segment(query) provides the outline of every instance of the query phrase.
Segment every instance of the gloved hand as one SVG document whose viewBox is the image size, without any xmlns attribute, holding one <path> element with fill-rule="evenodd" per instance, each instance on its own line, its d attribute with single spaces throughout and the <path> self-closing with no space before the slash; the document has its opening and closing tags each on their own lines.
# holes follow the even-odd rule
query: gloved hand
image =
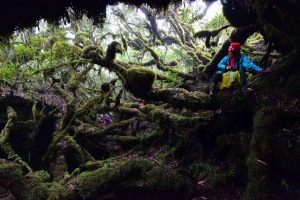
<svg viewBox="0 0 300 200">
<path fill-rule="evenodd" d="M 262 69 L 260 73 L 261 74 L 265 74 L 270 73 L 274 71 L 274 68 L 270 67 L 271 68 Z"/>
<path fill-rule="evenodd" d="M 270 67 L 268 68 L 266 68 L 266 73 L 272 73 L 274 70 L 274 68 Z"/>
</svg>

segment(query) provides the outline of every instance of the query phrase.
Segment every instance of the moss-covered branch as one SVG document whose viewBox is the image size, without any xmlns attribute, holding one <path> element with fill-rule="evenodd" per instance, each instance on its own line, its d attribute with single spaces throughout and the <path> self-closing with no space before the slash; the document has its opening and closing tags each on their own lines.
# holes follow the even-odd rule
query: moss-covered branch
<svg viewBox="0 0 300 200">
<path fill-rule="evenodd" d="M 230 27 L 230 25 L 226 25 L 224 26 L 223 26 L 214 30 L 203 30 L 195 33 L 194 36 L 196 38 L 204 38 L 204 37 L 206 38 L 206 42 L 205 43 L 207 48 L 210 48 L 211 44 L 210 46 L 210 39 L 215 37 L 217 35 L 223 30 L 229 27 Z"/>
</svg>

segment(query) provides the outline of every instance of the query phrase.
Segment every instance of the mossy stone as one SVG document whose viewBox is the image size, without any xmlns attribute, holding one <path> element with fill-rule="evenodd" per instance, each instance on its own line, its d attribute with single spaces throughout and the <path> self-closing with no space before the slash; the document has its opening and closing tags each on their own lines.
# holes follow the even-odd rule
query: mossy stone
<svg viewBox="0 0 300 200">
<path fill-rule="evenodd" d="M 156 75 L 154 71 L 153 70 L 142 67 L 130 67 L 126 72 L 126 77 L 127 83 L 129 87 L 135 90 L 143 91 L 147 91 L 151 90 L 153 84 L 156 78 Z"/>
</svg>

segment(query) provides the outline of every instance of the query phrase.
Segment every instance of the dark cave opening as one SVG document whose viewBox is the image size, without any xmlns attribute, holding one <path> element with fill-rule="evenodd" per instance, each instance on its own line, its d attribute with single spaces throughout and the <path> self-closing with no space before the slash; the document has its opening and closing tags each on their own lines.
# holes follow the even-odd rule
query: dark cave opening
<svg viewBox="0 0 300 200">
<path fill-rule="evenodd" d="M 67 152 L 66 158 L 66 162 L 68 167 L 68 172 L 71 173 L 77 168 L 81 165 L 81 159 L 75 154 L 77 153 L 73 151 L 75 150 L 69 150 L 71 151 Z"/>
<path fill-rule="evenodd" d="M 22 131 L 18 130 L 11 130 L 8 141 L 12 146 L 15 151 L 24 161 L 28 163 L 31 168 L 35 171 L 41 169 L 42 159 L 48 148 L 51 142 L 54 129 L 55 118 L 47 118 L 41 122 L 38 127 L 33 128 L 31 131 L 27 130 Z"/>
</svg>

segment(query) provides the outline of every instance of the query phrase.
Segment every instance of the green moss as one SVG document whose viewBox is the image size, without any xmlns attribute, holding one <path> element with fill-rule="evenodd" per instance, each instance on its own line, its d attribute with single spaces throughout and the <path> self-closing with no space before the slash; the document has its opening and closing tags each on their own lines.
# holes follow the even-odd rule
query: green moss
<svg viewBox="0 0 300 200">
<path fill-rule="evenodd" d="M 249 60 L 250 58 L 256 65 L 260 65 L 260 63 L 263 57 L 262 55 L 257 55 L 255 56 L 249 56 Z"/>
<path fill-rule="evenodd" d="M 66 173 L 68 170 L 68 166 L 65 160 L 64 156 L 61 156 L 59 161 L 58 163 L 54 162 L 51 163 L 49 167 L 50 174 L 51 173 L 52 173 L 51 175 L 53 178 L 53 182 L 59 182 L 64 179 L 65 175 L 65 171 Z"/>
<path fill-rule="evenodd" d="M 123 178 L 128 178 L 139 177 L 141 176 L 142 178 L 148 176 L 144 173 L 150 171 L 154 166 L 155 165 L 151 162 L 147 160 L 131 160 L 121 164 L 119 169 Z"/>
<path fill-rule="evenodd" d="M 161 45 L 161 41 L 158 39 L 156 39 L 154 44 L 157 45 Z"/>
<path fill-rule="evenodd" d="M 189 146 L 189 144 L 184 135 L 178 135 L 177 133 L 177 137 L 178 141 L 175 147 L 172 147 L 170 151 L 169 152 L 171 156 L 177 159 L 182 159 L 183 155 L 184 157 L 183 149 L 185 149 L 188 144 Z M 188 156 L 187 154 L 186 156 Z"/>
<path fill-rule="evenodd" d="M 104 192 L 112 186 L 120 179 L 120 175 L 119 170 L 111 168 L 101 168 L 94 171 L 81 173 L 79 176 L 74 179 L 73 179 L 68 183 L 75 185 L 79 195 L 84 197 L 87 198 L 94 198 L 98 193 L 102 193 Z"/>
<path fill-rule="evenodd" d="M 166 155 L 164 154 L 159 154 L 156 158 L 156 159 L 161 165 L 165 164 L 166 160 Z"/>
<path fill-rule="evenodd" d="M 175 90 L 169 90 L 165 89 L 167 90 L 162 90 L 160 93 L 160 95 L 163 96 L 161 97 L 165 99 L 170 98 L 175 95 Z"/>
<path fill-rule="evenodd" d="M 241 133 L 226 135 L 219 135 L 216 140 L 219 147 L 222 148 L 226 148 L 231 145 L 234 144 L 236 146 L 238 145 L 243 146 L 246 148 L 244 149 L 248 149 L 248 147 L 250 140 L 250 134 L 244 133 L 243 132 Z M 248 150 L 244 150 L 247 151 L 249 151 Z"/>
<path fill-rule="evenodd" d="M 81 33 L 77 33 L 75 38 L 74 41 L 75 44 L 79 45 L 83 44 L 83 46 L 87 46 L 92 44 L 94 42 L 92 42 L 90 38 L 89 40 L 90 34 L 88 32 L 79 32 Z"/>
<path fill-rule="evenodd" d="M 57 41 L 59 42 L 55 42 L 52 47 L 52 51 L 57 54 L 61 53 L 61 51 L 65 49 L 65 48 L 69 46 L 69 44 L 65 41 Z"/>
<path fill-rule="evenodd" d="M 113 141 L 118 143 L 123 147 L 121 148 L 130 149 L 134 147 L 140 143 L 140 139 L 139 137 L 131 136 L 120 136 L 118 137 L 111 137 L 107 138 L 107 140 L 112 141 Z"/>
<path fill-rule="evenodd" d="M 181 115 L 185 117 L 191 117 L 192 115 L 192 114 L 191 110 L 184 108 L 183 108 L 181 112 Z"/>
<path fill-rule="evenodd" d="M 130 103 L 125 103 L 124 102 L 123 107 L 128 108 L 139 108 L 140 106 L 141 105 L 137 102 L 132 102 Z"/>
<path fill-rule="evenodd" d="M 72 175 L 75 176 L 79 174 L 80 173 L 80 169 L 78 168 L 77 168 L 73 170 Z"/>
<path fill-rule="evenodd" d="M 86 164 L 87 169 L 88 168 L 92 166 L 93 164 L 93 162 L 92 161 L 88 161 Z"/>
<path fill-rule="evenodd" d="M 170 154 L 174 157 L 175 157 L 176 151 L 176 147 L 172 147 L 170 150 Z"/>
<path fill-rule="evenodd" d="M 207 181 L 208 182 L 204 183 L 210 187 L 214 187 L 216 188 L 219 186 L 223 187 L 225 185 L 229 183 L 234 184 L 233 179 L 238 179 L 238 180 L 242 177 L 237 177 L 239 169 L 234 163 L 229 166 L 227 165 L 219 166 L 206 164 L 201 162 L 202 161 L 198 161 L 190 166 L 189 169 L 189 175 L 197 180 L 201 180 L 207 177 L 208 177 Z"/>
<path fill-rule="evenodd" d="M 159 137 L 159 133 L 155 130 L 153 131 L 149 134 L 145 134 L 141 135 L 140 139 L 140 143 L 145 147 L 151 146 L 155 140 L 157 140 Z"/>
<path fill-rule="evenodd" d="M 151 55 L 157 63 L 159 62 L 160 58 L 158 54 L 151 48 L 150 49 L 150 45 L 149 47 L 148 45 L 144 43 L 144 47 L 149 51 Z"/>
<path fill-rule="evenodd" d="M 163 124 L 163 121 L 165 117 L 164 117 L 166 113 L 164 110 L 165 109 L 159 108 L 155 108 L 157 109 L 153 110 L 150 112 L 151 116 L 153 122 L 161 121 Z"/>
<path fill-rule="evenodd" d="M 259 85 L 261 89 L 263 89 L 264 94 L 265 93 L 274 93 L 274 90 L 277 91 L 283 90 L 284 93 L 288 92 L 287 91 L 295 94 L 299 93 L 296 88 L 297 85 L 299 85 L 299 82 L 294 80 L 296 79 L 293 75 L 297 76 L 298 73 L 299 75 L 299 71 L 297 67 L 300 59 L 299 55 L 296 50 L 292 52 L 282 60 L 276 67 L 276 68 L 273 73 L 260 79 L 259 80 Z"/>
<path fill-rule="evenodd" d="M 2 173 L 3 174 L 5 178 L 1 177 L 1 183 L 10 188 L 13 194 L 16 199 L 22 199 L 26 200 L 37 199 L 41 199 L 47 196 L 46 192 L 46 188 L 47 189 L 45 185 L 40 183 L 38 179 L 26 177 L 28 178 L 25 179 L 24 174 L 24 172 L 22 168 L 22 165 L 14 163 L 8 162 L 2 159 L 0 159 L 0 177 Z M 22 184 L 21 188 L 20 184 Z"/>
<path fill-rule="evenodd" d="M 211 100 L 210 96 L 203 92 L 193 91 L 195 92 L 190 92 L 182 88 L 180 88 L 176 90 L 178 91 L 171 89 L 173 90 L 168 89 L 162 90 L 160 93 L 161 98 L 164 99 L 169 102 L 172 106 L 181 108 L 185 107 L 194 108 L 205 107 L 209 105 Z M 176 95 L 179 91 L 180 95 Z"/>
<path fill-rule="evenodd" d="M 28 192 L 23 192 L 21 197 L 18 198 L 26 200 L 37 199 L 41 199 L 45 197 L 49 197 L 50 196 L 48 192 L 49 191 L 47 187 L 44 183 L 40 184 L 41 183 L 31 180 L 33 181 L 27 182 L 26 188 L 25 186 L 24 190 Z M 52 198 L 47 198 L 50 199 Z M 56 192 L 58 192 L 57 190 Z"/>
<path fill-rule="evenodd" d="M 184 176 L 182 175 L 180 170 L 165 169 L 153 168 L 149 173 L 147 177 L 147 182 L 149 187 L 153 189 L 161 190 L 172 191 L 176 192 L 184 196 L 187 196 L 192 193 L 193 189 L 193 183 L 188 179 Z"/>
<path fill-rule="evenodd" d="M 81 81 L 82 77 L 81 79 L 81 73 L 74 73 L 71 78 L 67 84 L 67 86 L 66 86 L 69 91 L 74 92 L 79 88 Z"/>
<path fill-rule="evenodd" d="M 81 48 L 75 45 L 71 45 L 73 46 L 70 46 L 71 51 L 75 54 L 77 55 L 81 55 L 81 54 L 83 51 Z"/>
<path fill-rule="evenodd" d="M 48 196 L 47 200 L 58 200 L 62 199 L 69 200 L 76 198 L 76 197 L 72 191 L 66 189 L 66 188 L 59 185 L 52 185 L 51 187 L 47 189 L 48 191 Z"/>
<path fill-rule="evenodd" d="M 200 72 L 204 70 L 205 66 L 206 65 L 200 64 L 197 66 L 198 71 Z"/>
<path fill-rule="evenodd" d="M 198 116 L 194 117 L 183 117 L 180 115 L 179 115 L 165 111 L 164 109 L 160 108 L 157 107 L 155 110 L 151 111 L 151 115 L 152 121 L 157 123 L 162 127 L 168 127 L 168 130 L 170 130 L 170 128 L 174 128 L 176 129 L 180 127 L 192 127 L 202 121 L 202 118 Z"/>
<path fill-rule="evenodd" d="M 18 117 L 17 116 L 17 114 L 14 109 L 10 106 L 8 106 L 7 109 L 7 118 L 9 119 Z"/>
<path fill-rule="evenodd" d="M 130 67 L 126 72 L 126 78 L 128 86 L 133 89 L 137 91 L 147 91 L 151 90 L 153 84 L 156 78 L 156 74 L 153 70 L 142 67 Z"/>
<path fill-rule="evenodd" d="M 204 178 L 208 175 L 208 165 L 201 162 L 202 161 L 198 161 L 196 162 L 189 166 L 189 167 L 188 171 L 190 176 L 195 179 L 198 180 L 200 180 Z"/>
<path fill-rule="evenodd" d="M 37 179 L 42 182 L 46 182 L 50 180 L 50 173 L 49 175 L 46 171 L 42 170 L 43 171 L 36 171 L 28 176 L 33 177 Z"/>
<path fill-rule="evenodd" d="M 236 176 L 237 172 L 237 168 L 235 165 L 231 165 L 231 166 L 224 169 L 222 169 L 218 166 L 213 166 L 208 168 L 208 173 L 209 179 L 210 177 L 209 183 L 211 186 L 215 186 L 225 184 L 231 179 L 233 178 L 237 178 Z"/>
<path fill-rule="evenodd" d="M 22 168 L 21 170 L 21 165 L 17 164 L 11 164 L 7 162 L 4 160 L 0 160 L 0 174 L 5 174 L 5 178 L 11 182 L 12 183 L 17 185 L 22 179 L 23 177 Z M 8 172 L 10 171 L 11 173 Z"/>
<path fill-rule="evenodd" d="M 139 151 L 136 153 L 140 156 L 145 156 L 145 152 L 143 151 Z"/>
<path fill-rule="evenodd" d="M 281 110 L 277 108 L 264 108 L 256 113 L 254 120 L 254 130 L 251 141 L 250 146 L 250 153 L 247 159 L 248 173 L 249 182 L 243 199 L 259 199 L 263 198 L 266 193 L 270 192 L 269 184 L 268 184 L 272 177 L 270 166 L 272 158 L 272 135 L 276 133 L 278 129 L 279 122 Z"/>
<path fill-rule="evenodd" d="M 190 93 L 192 92 L 187 93 L 186 91 L 185 96 L 185 97 L 187 100 L 187 105 L 191 107 L 197 107 L 201 106 L 204 107 L 208 105 L 209 105 L 209 104 L 211 100 L 210 96 L 203 92 L 195 92 L 197 91 Z"/>
<path fill-rule="evenodd" d="M 140 107 L 140 111 L 147 115 L 149 115 L 151 111 L 155 109 L 157 107 L 153 104 L 147 104 L 143 107 Z"/>
<path fill-rule="evenodd" d="M 102 59 L 104 56 L 104 51 L 101 46 L 98 46 L 91 45 L 84 47 L 84 49 L 82 51 L 81 57 L 83 58 L 90 59 Z"/>
<path fill-rule="evenodd" d="M 41 60 L 48 59 L 50 56 L 51 58 L 51 53 L 47 51 L 43 52 L 41 52 L 40 51 L 39 56 Z"/>
<path fill-rule="evenodd" d="M 197 65 L 201 63 L 202 63 L 198 58 L 198 57 L 194 51 L 190 50 L 188 52 L 187 50 L 187 55 L 191 56 L 193 59 L 194 63 L 198 64 Z"/>
</svg>

